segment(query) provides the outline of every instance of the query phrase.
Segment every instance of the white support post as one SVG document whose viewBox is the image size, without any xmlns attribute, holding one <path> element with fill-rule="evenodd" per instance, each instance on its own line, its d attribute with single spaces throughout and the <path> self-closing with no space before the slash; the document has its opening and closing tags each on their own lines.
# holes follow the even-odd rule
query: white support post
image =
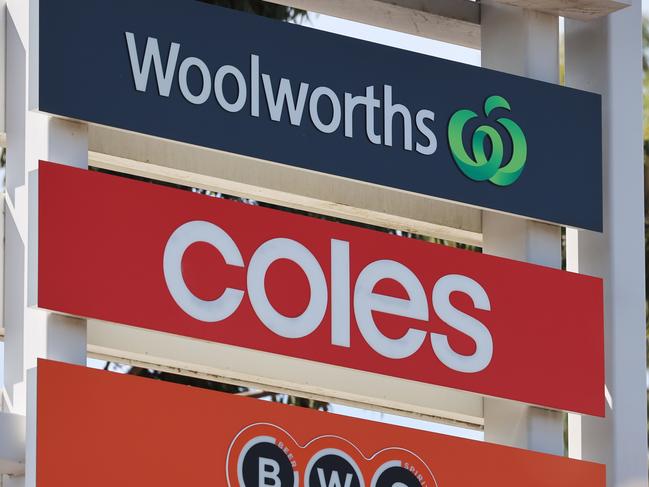
<svg viewBox="0 0 649 487">
<path fill-rule="evenodd" d="M 6 0 L 0 0 L 0 133 L 5 133 L 6 129 L 5 118 L 6 111 L 5 109 L 6 105 L 5 101 L 6 57 L 6 27 L 7 23 L 6 14 L 7 9 L 6 4 Z"/>
<path fill-rule="evenodd" d="M 484 425 L 485 441 L 513 446 L 560 455 L 564 454 L 564 426 L 562 413 L 499 399 L 484 398 Z M 484 244 L 483 252 L 491 254 L 535 263 L 552 267 L 561 267 L 561 236 L 559 227 L 486 212 L 483 218 Z"/>
<path fill-rule="evenodd" d="M 482 66 L 549 82 L 558 82 L 559 64 L 559 25 L 557 16 L 504 5 L 490 1 L 483 1 L 482 7 L 481 31 L 482 35 Z M 486 441 L 562 455 L 564 451 L 563 440 L 563 415 L 557 412 L 497 399 L 484 399 L 484 428 Z M 561 267 L 561 227 L 534 222 L 520 218 L 483 211 L 483 252 L 557 268 Z"/>
<path fill-rule="evenodd" d="M 34 95 L 33 84 L 37 81 L 30 78 L 30 49 L 37 49 L 35 38 L 30 39 L 30 24 L 37 12 L 30 10 L 30 2 L 25 0 L 7 0 L 7 143 L 5 236 L 5 304 L 4 313 L 5 337 L 5 368 L 4 381 L 7 409 L 13 413 L 26 415 L 25 476 L 4 476 L 4 486 L 35 486 L 35 390 L 33 382 L 28 386 L 28 375 L 32 376 L 38 357 L 86 365 L 86 321 L 45 312 L 35 308 L 37 284 L 38 180 L 38 159 L 50 160 L 87 168 L 88 152 L 87 125 L 59 120 L 30 111 L 30 93 Z"/>
<path fill-rule="evenodd" d="M 634 0 L 632 6 L 603 19 L 589 23 L 566 20 L 566 82 L 570 86 L 603 94 L 603 178 L 604 234 L 573 230 L 567 230 L 567 262 L 569 270 L 603 277 L 605 290 L 606 415 L 604 419 L 574 415 L 569 415 L 569 453 L 571 457 L 607 463 L 607 487 L 647 487 L 647 446 L 644 263 L 642 122 L 642 79 L 641 0 Z"/>
</svg>

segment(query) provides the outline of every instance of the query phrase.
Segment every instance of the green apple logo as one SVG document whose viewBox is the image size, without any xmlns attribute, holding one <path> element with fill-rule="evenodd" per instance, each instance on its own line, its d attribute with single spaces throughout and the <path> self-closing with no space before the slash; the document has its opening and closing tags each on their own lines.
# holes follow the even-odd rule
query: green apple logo
<svg viewBox="0 0 649 487">
<path fill-rule="evenodd" d="M 525 136 L 520 126 L 508 118 L 499 118 L 495 121 L 506 129 L 512 141 L 512 154 L 509 162 L 503 166 L 504 147 L 502 139 L 497 130 L 488 125 L 481 125 L 474 132 L 472 138 L 472 150 L 474 158 L 469 155 L 465 149 L 462 136 L 465 124 L 470 120 L 479 116 L 474 111 L 463 109 L 454 113 L 448 124 L 448 140 L 453 157 L 460 170 L 468 177 L 476 181 L 488 180 L 497 186 L 508 186 L 514 183 L 519 177 L 525 165 L 527 156 L 527 144 Z M 501 108 L 510 111 L 510 106 L 507 100 L 500 96 L 495 95 L 487 98 L 484 104 L 484 112 L 487 118 L 494 109 Z M 490 140 L 491 152 L 488 158 L 485 150 L 485 138 Z"/>
</svg>

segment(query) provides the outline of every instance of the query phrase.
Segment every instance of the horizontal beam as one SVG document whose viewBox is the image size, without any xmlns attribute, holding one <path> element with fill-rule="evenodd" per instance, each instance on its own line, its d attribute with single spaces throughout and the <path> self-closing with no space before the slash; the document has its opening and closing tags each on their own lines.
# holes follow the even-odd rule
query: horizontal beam
<svg viewBox="0 0 649 487">
<path fill-rule="evenodd" d="M 621 0 L 618 1 L 614 0 L 491 0 L 497 3 L 529 9 L 565 17 L 577 20 L 588 21 L 603 17 L 630 5 L 629 1 Z"/>
<path fill-rule="evenodd" d="M 238 363 L 244 362 L 255 353 L 273 358 L 271 354 L 173 336 L 162 333 L 89 319 L 88 350 L 89 357 L 121 364 L 141 367 L 247 387 L 254 390 L 293 395 L 326 402 L 334 401 L 339 404 L 472 429 L 481 429 L 483 425 L 483 397 L 476 394 L 399 379 L 393 379 L 357 371 L 285 357 L 279 357 L 280 364 L 287 370 L 300 372 L 305 384 L 301 388 L 287 383 L 295 374 L 273 380 L 259 376 L 268 372 L 265 361 L 247 363 L 238 373 L 234 373 Z M 332 389 L 320 386 L 313 380 L 313 374 L 322 368 L 330 369 L 329 379 Z M 4 468 L 18 472 L 25 466 L 6 463 Z M 243 350 L 242 358 L 231 363 L 225 363 L 234 355 Z M 382 399 L 372 400 L 372 390 L 377 391 Z M 408 390 L 413 383 L 415 387 L 410 394 L 401 395 L 403 390 Z M 354 376 L 362 378 L 361 387 L 356 387 Z M 122 339 L 132 340 L 126 348 L 121 345 Z M 169 356 L 164 355 L 167 349 L 174 349 L 174 353 Z M 0 340 L 4 340 L 4 328 L 0 328 Z M 220 361 L 218 350 L 226 350 Z M 142 344 L 148 342 L 152 336 L 151 347 Z M 183 348 L 183 341 L 190 345 L 187 349 Z M 213 346 L 211 353 L 205 347 Z M 4 472 L 0 461 L 0 474 Z"/>
<path fill-rule="evenodd" d="M 298 0 L 271 0 L 275 3 L 380 27 L 477 49 L 480 47 L 479 4 L 468 0 Z"/>
<path fill-rule="evenodd" d="M 480 49 L 480 5 L 478 1 L 462 0 L 268 0 L 279 4 L 401 32 L 472 48 Z M 495 2 L 548 13 L 578 20 L 590 20 L 605 16 L 629 5 L 628 0 L 491 0 Z"/>
<path fill-rule="evenodd" d="M 88 350 L 90 355 L 96 358 L 240 385 L 273 392 L 285 393 L 321 400 L 451 424 L 477 428 L 483 424 L 483 399 L 480 395 L 427 384 L 253 350 L 199 340 L 128 326 L 88 319 Z"/>
<path fill-rule="evenodd" d="M 405 192 L 242 156 L 138 134 L 90 125 L 89 136 L 89 165 L 95 167 L 256 200 L 357 222 L 479 246 L 481 242 L 481 210 Z"/>
</svg>

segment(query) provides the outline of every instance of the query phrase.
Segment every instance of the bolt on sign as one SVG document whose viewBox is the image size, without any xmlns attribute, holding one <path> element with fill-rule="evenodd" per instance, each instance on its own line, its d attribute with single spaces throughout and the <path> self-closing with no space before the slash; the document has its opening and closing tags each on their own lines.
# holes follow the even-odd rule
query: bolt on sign
<svg viewBox="0 0 649 487">
<path fill-rule="evenodd" d="M 602 231 L 601 96 L 401 50 L 195 2 L 180 0 L 40 0 L 38 98 L 31 103 L 43 112 L 248 156 L 300 168 L 560 224 Z"/>
<path fill-rule="evenodd" d="M 41 161 L 39 172 L 38 306 L 50 310 L 328 364 L 593 415 L 604 414 L 603 293 L 600 279 L 467 251 L 347 225 Z"/>
<path fill-rule="evenodd" d="M 37 372 L 37 477 L 39 487 L 189 486 L 202 487 L 463 487 L 474 485 L 508 487 L 605 487 L 605 466 L 597 464 L 415 430 L 201 389 L 41 360 Z"/>
</svg>

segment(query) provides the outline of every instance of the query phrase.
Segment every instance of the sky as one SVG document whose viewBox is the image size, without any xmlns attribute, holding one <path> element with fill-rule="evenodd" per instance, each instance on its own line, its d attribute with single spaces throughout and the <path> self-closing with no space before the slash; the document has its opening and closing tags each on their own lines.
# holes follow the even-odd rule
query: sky
<svg viewBox="0 0 649 487">
<path fill-rule="evenodd" d="M 305 26 L 354 37 L 395 47 L 469 64 L 480 65 L 480 51 L 444 43 L 411 35 L 391 31 L 322 15 L 311 14 L 307 22 L 302 22 Z M 340 405 L 333 404 L 332 412 L 340 414 L 396 424 L 409 427 L 481 440 L 483 436 L 482 432 L 459 428 L 426 421 L 421 421 L 399 416 L 372 411 L 367 411 Z M 0 381 L 3 376 L 4 343 L 0 342 Z M 97 368 L 103 368 L 105 362 L 89 358 L 88 365 Z M 649 16 L 649 0 L 644 0 L 642 6 L 644 15 Z"/>
</svg>

